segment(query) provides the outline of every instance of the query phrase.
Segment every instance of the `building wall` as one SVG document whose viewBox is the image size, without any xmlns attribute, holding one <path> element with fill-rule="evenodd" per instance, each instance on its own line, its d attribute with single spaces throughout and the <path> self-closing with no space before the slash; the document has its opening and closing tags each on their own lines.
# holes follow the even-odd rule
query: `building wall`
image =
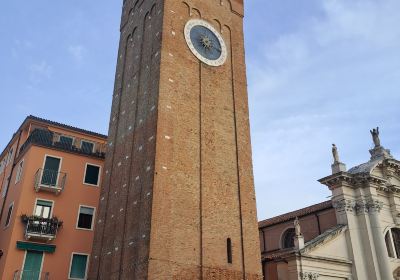
<svg viewBox="0 0 400 280">
<path fill-rule="evenodd" d="M 332 208 L 319 212 L 310 214 L 305 216 L 299 217 L 299 221 L 301 226 L 302 233 L 306 242 L 316 237 L 327 230 L 327 229 L 331 228 L 337 224 L 335 210 Z M 260 235 L 261 244 L 266 247 L 261 247 L 261 252 L 268 252 L 277 250 L 282 249 L 282 237 L 286 230 L 290 228 L 294 228 L 293 224 L 294 220 L 293 219 L 288 221 L 265 227 L 259 229 Z"/>
<path fill-rule="evenodd" d="M 69 271 L 72 252 L 90 255 L 92 248 L 93 230 L 76 229 L 79 207 L 81 205 L 97 208 L 99 197 L 101 182 L 98 187 L 83 184 L 86 163 L 100 166 L 102 173 L 103 159 L 96 157 L 91 157 L 32 145 L 17 158 L 16 164 L 11 181 L 4 212 L 1 221 L 0 248 L 5 252 L 0 261 L 0 271 L 1 279 L 11 279 L 14 272 L 22 269 L 25 255 L 25 251 L 16 249 L 16 241 L 25 241 L 25 224 L 20 221 L 21 214 L 32 215 L 34 211 L 37 199 L 53 201 L 52 217 L 56 216 L 64 222 L 59 230 L 55 239 L 48 243 L 56 245 L 56 250 L 53 254 L 45 253 L 42 271 L 50 273 L 51 279 L 67 279 Z M 38 169 L 43 167 L 45 155 L 53 156 L 62 158 L 60 171 L 67 174 L 66 184 L 64 189 L 59 195 L 49 192 L 42 191 L 36 192 L 34 188 L 35 175 Z M 39 125 L 69 136 L 73 136 L 96 142 L 105 143 L 104 139 L 40 124 Z M 15 184 L 15 178 L 20 160 L 24 160 L 22 178 L 19 183 Z M 14 201 L 10 225 L 4 228 L 8 207 Z M 29 126 L 25 130 L 26 134 L 21 144 L 26 140 Z M 35 240 L 29 240 L 33 242 L 44 242 Z M 96 210 L 93 219 L 96 219 Z"/>
<path fill-rule="evenodd" d="M 151 256 L 154 260 L 149 268 L 155 272 L 162 270 L 175 272 L 177 277 L 197 279 L 201 278 L 242 279 L 246 272 L 248 279 L 256 279 L 260 271 L 256 219 L 255 199 L 253 185 L 243 42 L 243 18 L 237 13 L 242 11 L 243 7 L 239 1 L 225 1 L 223 6 L 220 1 L 166 1 L 163 34 L 163 45 L 161 67 L 161 85 L 160 89 L 158 138 L 156 167 L 167 165 L 168 171 L 160 170 L 155 183 L 153 227 Z M 229 55 L 224 65 L 219 67 L 206 66 L 193 56 L 186 44 L 183 34 L 184 27 L 187 21 L 195 18 L 201 18 L 213 24 L 221 33 L 227 45 Z M 226 254 L 226 239 L 231 237 L 233 248 L 233 264 L 228 264 Z M 168 259 L 172 254 L 174 262 L 159 261 Z M 171 141 L 165 141 L 164 135 L 171 135 Z M 170 245 L 160 250 L 164 241 Z M 173 16 L 171 10 L 182 16 Z M 237 11 L 230 9 L 237 7 Z"/>
</svg>

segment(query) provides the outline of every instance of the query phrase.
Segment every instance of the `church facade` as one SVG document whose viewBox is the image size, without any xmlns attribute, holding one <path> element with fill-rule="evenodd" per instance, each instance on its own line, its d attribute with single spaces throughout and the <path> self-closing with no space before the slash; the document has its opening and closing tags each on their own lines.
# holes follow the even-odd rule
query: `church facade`
<svg viewBox="0 0 400 280">
<path fill-rule="evenodd" d="M 263 221 L 259 223 L 264 279 L 273 280 L 369 280 L 400 280 L 400 162 L 393 157 L 390 152 L 381 145 L 378 128 L 371 131 L 374 143 L 374 148 L 370 150 L 371 159 L 367 162 L 347 170 L 345 165 L 340 161 L 336 145 L 332 149 L 334 160 L 331 175 L 318 180 L 332 191 L 332 198 L 328 201 Z"/>
</svg>

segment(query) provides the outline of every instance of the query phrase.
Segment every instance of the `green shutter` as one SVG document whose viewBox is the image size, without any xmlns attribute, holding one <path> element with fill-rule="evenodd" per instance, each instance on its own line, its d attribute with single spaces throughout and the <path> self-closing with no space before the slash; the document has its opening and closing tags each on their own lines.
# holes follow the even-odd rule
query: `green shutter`
<svg viewBox="0 0 400 280">
<path fill-rule="evenodd" d="M 24 265 L 23 272 L 21 280 L 38 280 L 42 277 L 40 277 L 40 272 L 42 264 L 43 258 L 43 252 L 31 251 L 27 251 Z"/>
<path fill-rule="evenodd" d="M 29 242 L 17 241 L 16 247 L 21 250 L 40 251 L 38 252 L 54 253 L 56 248 L 56 246 L 55 245 L 43 244 Z"/>
<path fill-rule="evenodd" d="M 70 278 L 84 279 L 86 275 L 86 271 L 87 261 L 88 256 L 84 255 L 82 255 L 74 254 L 73 256 L 70 273 Z"/>
<path fill-rule="evenodd" d="M 51 207 L 53 206 L 53 203 L 50 201 L 37 200 L 37 205 Z"/>
<path fill-rule="evenodd" d="M 80 211 L 81 214 L 93 215 L 94 209 L 92 208 L 85 207 L 81 206 Z"/>
</svg>

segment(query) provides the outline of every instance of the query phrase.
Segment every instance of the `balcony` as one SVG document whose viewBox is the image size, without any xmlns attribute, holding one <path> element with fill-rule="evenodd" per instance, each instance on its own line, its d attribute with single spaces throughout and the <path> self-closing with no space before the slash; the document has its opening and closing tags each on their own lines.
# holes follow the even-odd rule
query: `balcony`
<svg viewBox="0 0 400 280">
<path fill-rule="evenodd" d="M 23 153 L 31 144 L 55 149 L 69 152 L 88 156 L 101 158 L 105 159 L 106 145 L 103 143 L 88 141 L 86 139 L 74 137 L 69 137 L 74 139 L 73 143 L 67 143 L 62 141 L 61 138 L 65 136 L 68 137 L 67 135 L 63 135 L 59 133 L 53 132 L 49 130 L 36 128 L 32 132 L 29 136 L 25 143 L 20 147 L 20 153 Z M 89 146 L 83 144 L 89 142 L 92 144 Z"/>
<path fill-rule="evenodd" d="M 25 233 L 25 237 L 27 240 L 34 239 L 46 241 L 50 241 L 55 240 L 58 229 L 62 226 L 62 222 L 56 218 L 44 218 L 36 216 L 30 216 L 22 215 L 21 218 L 22 222 L 26 224 Z"/>
<path fill-rule="evenodd" d="M 13 276 L 13 280 L 50 280 L 50 273 L 48 272 L 31 271 L 27 270 L 22 271 L 18 270 L 16 271 L 15 271 Z"/>
<path fill-rule="evenodd" d="M 61 193 L 64 189 L 67 175 L 65 173 L 59 172 L 53 171 L 55 170 L 38 169 L 38 170 L 35 175 L 35 180 L 34 187 L 36 192 L 38 192 L 42 190 L 44 191 L 53 192 L 57 194 Z"/>
</svg>

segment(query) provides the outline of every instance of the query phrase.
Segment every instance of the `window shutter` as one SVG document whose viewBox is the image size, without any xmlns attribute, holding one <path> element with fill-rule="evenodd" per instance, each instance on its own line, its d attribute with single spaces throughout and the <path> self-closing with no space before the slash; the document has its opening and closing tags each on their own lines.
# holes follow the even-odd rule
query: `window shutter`
<svg viewBox="0 0 400 280">
<path fill-rule="evenodd" d="M 86 275 L 87 256 L 86 255 L 82 255 L 74 254 L 71 266 L 70 278 L 84 279 Z"/>
</svg>

